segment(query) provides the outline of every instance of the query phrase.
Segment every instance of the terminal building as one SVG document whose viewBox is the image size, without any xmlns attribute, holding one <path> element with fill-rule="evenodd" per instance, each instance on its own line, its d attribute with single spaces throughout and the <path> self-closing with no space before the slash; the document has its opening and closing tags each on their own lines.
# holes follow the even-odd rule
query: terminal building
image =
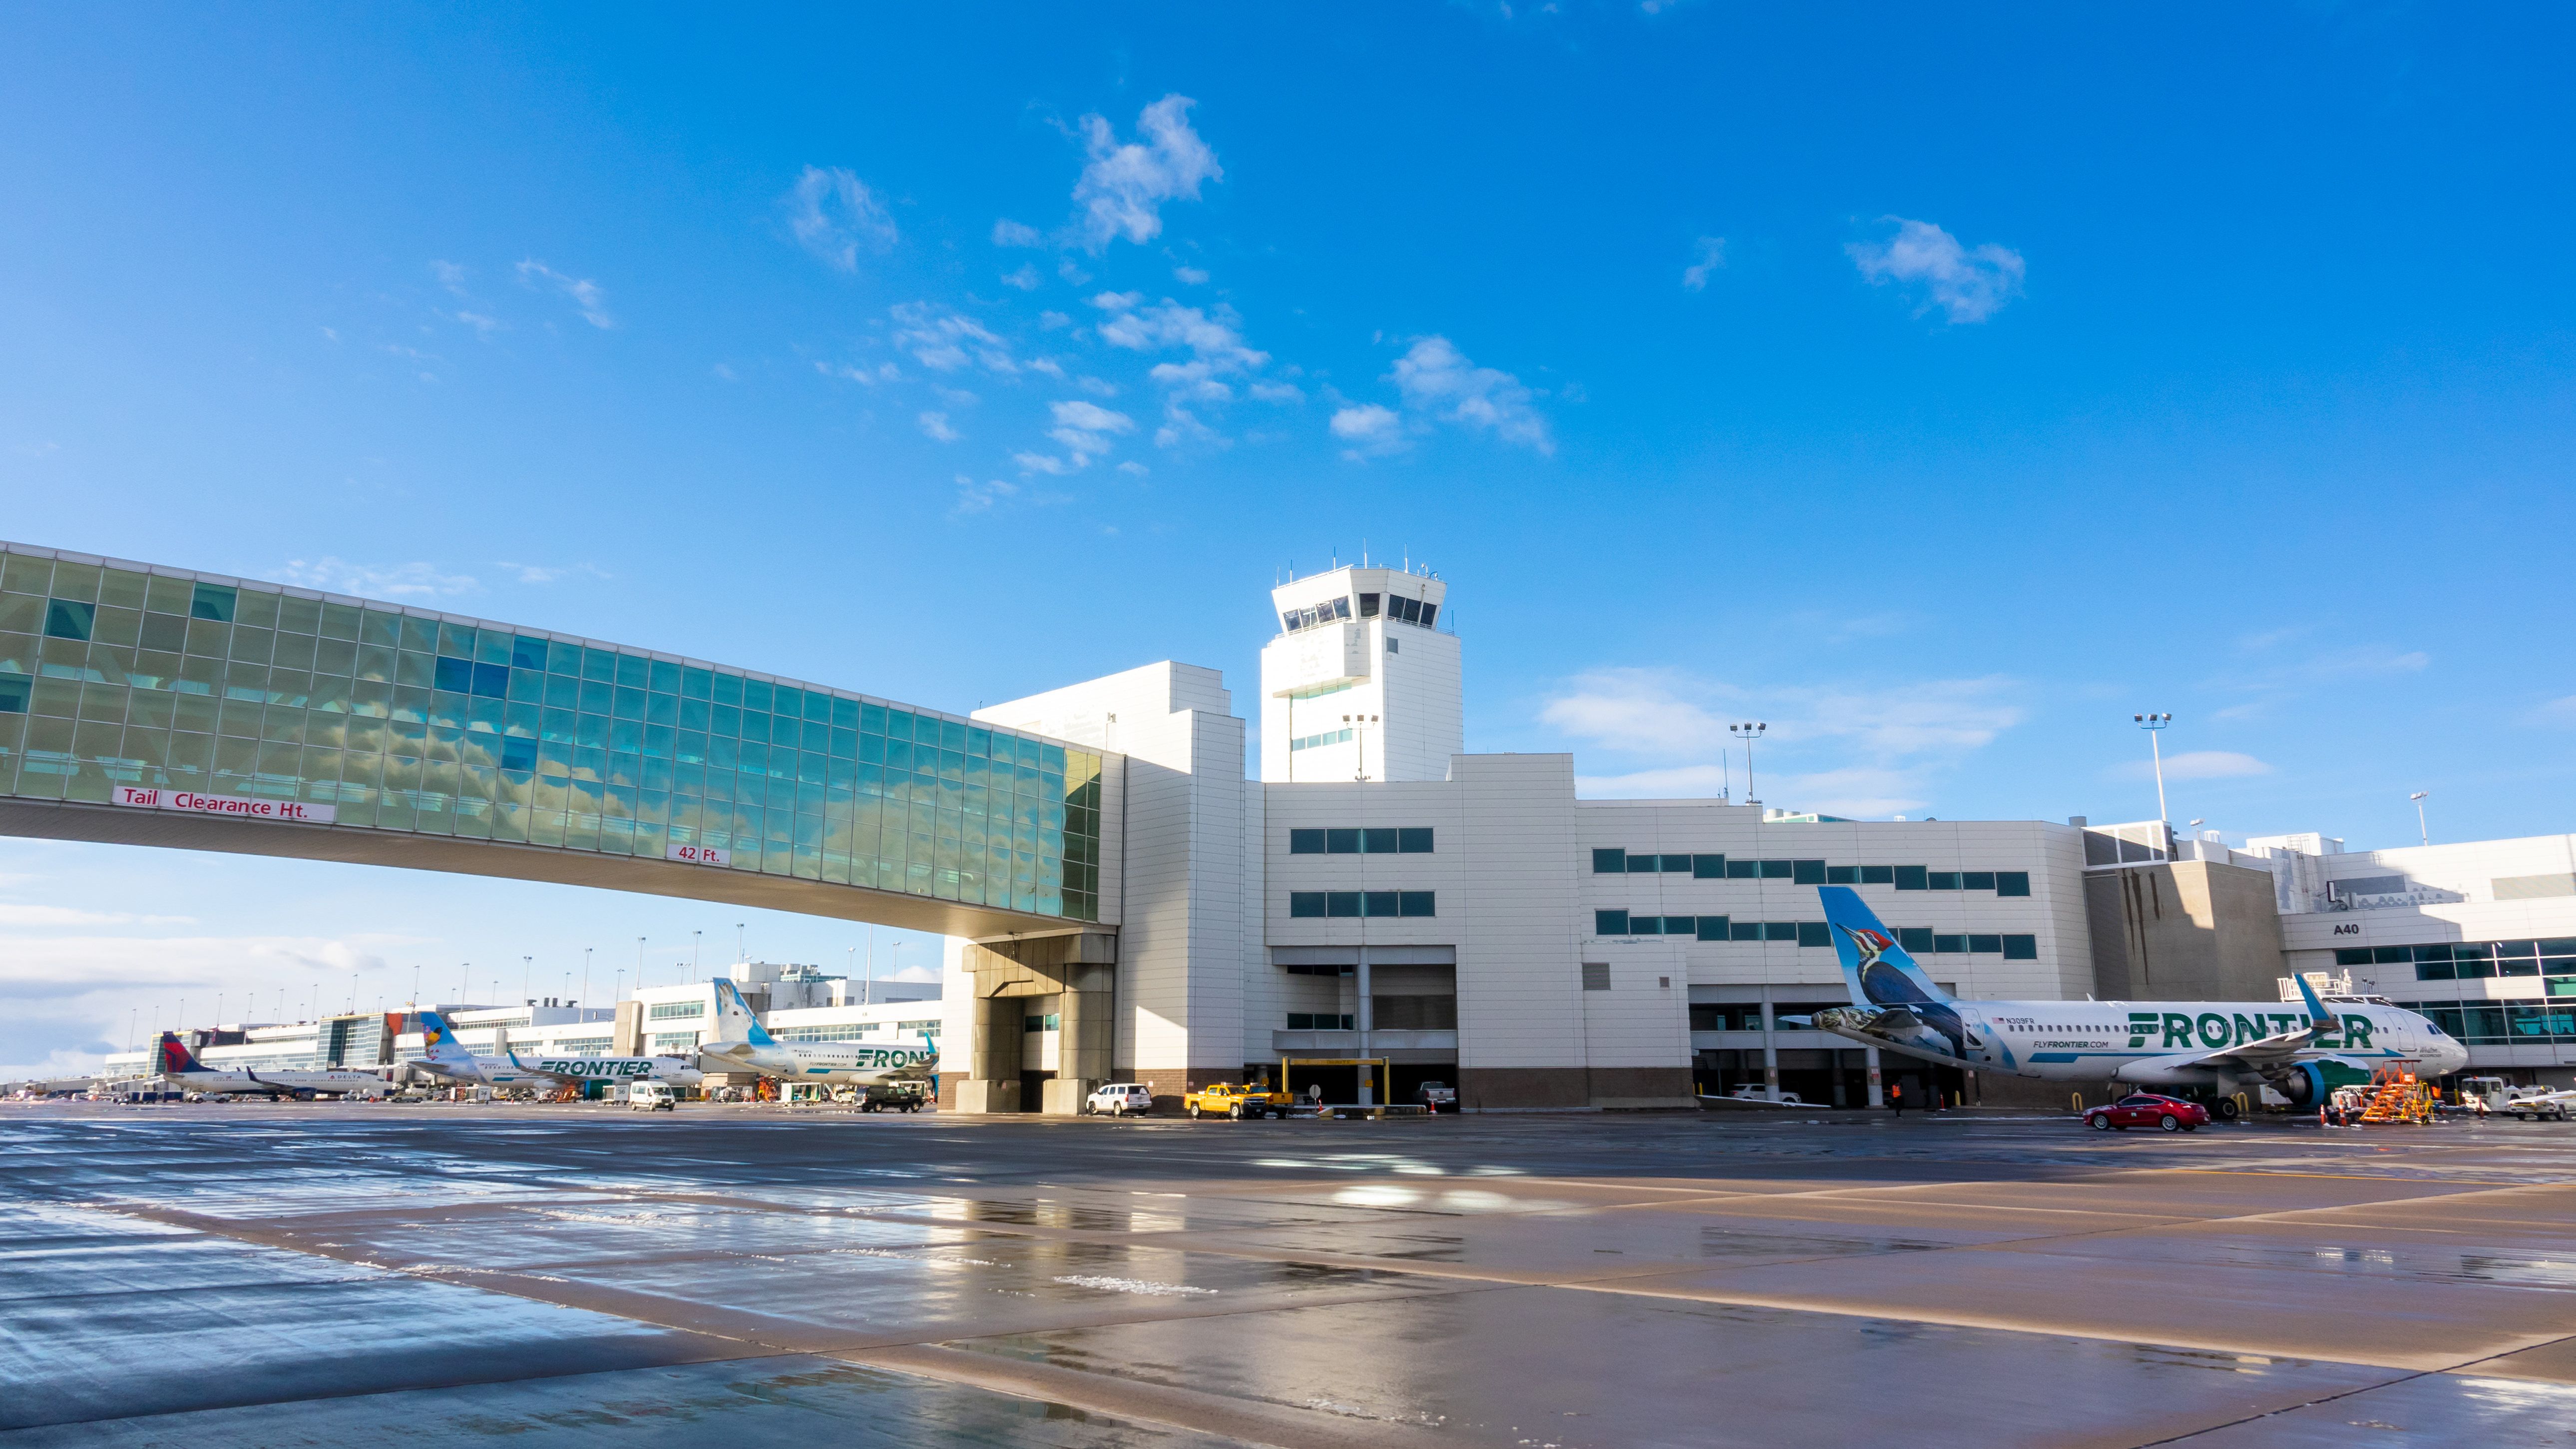
<svg viewBox="0 0 2576 1449">
<path fill-rule="evenodd" d="M 1843 998 L 1814 887 L 1852 885 L 1945 986 L 1967 997 L 2276 999 L 2290 969 L 2351 972 L 2354 988 L 2427 1009 L 2471 1046 L 2473 1068 L 2565 1081 L 2575 1053 L 2576 837 L 2361 853 L 2319 836 L 2180 840 L 2163 822 L 1853 821 L 1722 800 L 1582 800 L 1570 755 L 1468 753 L 1462 719 L 1462 641 L 1446 581 L 1417 569 L 1341 568 L 1274 588 L 1255 707 L 1241 708 L 1217 671 L 1169 661 L 956 715 L 836 687 L 510 624 L 177 569 L 0 543 L 0 833 L 404 865 L 736 902 L 941 933 L 950 941 L 937 999 L 861 1001 L 812 968 L 732 967 L 774 1030 L 937 1035 L 945 1103 L 962 1111 L 1071 1111 L 1102 1082 L 1143 1080 L 1161 1097 L 1306 1061 L 1384 1060 L 1396 1096 L 1441 1079 L 1477 1111 L 1674 1106 L 1748 1082 L 1848 1106 L 1876 1102 L 1890 1079 L 1975 1100 L 2063 1100 L 2061 1086 L 1964 1077 L 1776 1021 Z M 640 991 L 605 1024 L 613 1050 L 685 1050 L 706 1027 L 710 986 Z M 1300 1071 L 1341 1101 L 1368 1090 L 1347 1064 Z"/>
</svg>

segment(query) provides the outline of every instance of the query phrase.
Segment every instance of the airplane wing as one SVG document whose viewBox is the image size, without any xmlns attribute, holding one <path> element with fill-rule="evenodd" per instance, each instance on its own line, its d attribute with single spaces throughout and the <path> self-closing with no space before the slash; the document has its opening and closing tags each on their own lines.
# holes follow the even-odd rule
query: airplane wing
<svg viewBox="0 0 2576 1449">
<path fill-rule="evenodd" d="M 2250 1042 L 2199 1055 L 2184 1054 L 2162 1060 L 2177 1066 L 2198 1066 L 2265 1071 L 2285 1068 L 2297 1060 L 2301 1052 L 2313 1049 L 2320 1034 L 2316 1028 L 2279 1033 Z"/>
</svg>

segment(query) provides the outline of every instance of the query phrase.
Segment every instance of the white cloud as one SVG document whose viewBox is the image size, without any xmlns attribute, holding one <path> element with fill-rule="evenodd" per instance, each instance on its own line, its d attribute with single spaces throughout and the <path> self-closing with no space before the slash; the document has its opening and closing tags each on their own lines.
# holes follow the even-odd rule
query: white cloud
<svg viewBox="0 0 2576 1449">
<path fill-rule="evenodd" d="M 1150 471 L 1148 466 L 1133 460 L 1126 460 L 1117 465 L 1117 471 L 1134 476 L 1140 477 L 1147 476 Z"/>
<path fill-rule="evenodd" d="M 918 415 L 919 426 L 926 436 L 941 442 L 956 442 L 963 436 L 950 426 L 948 416 L 945 412 L 925 411 Z"/>
<path fill-rule="evenodd" d="M 542 284 L 562 293 L 572 301 L 585 320 L 596 328 L 610 329 L 616 324 L 604 307 L 604 292 L 594 280 L 573 277 L 557 271 L 544 263 L 532 259 L 519 262 L 515 270 L 523 283 L 533 288 Z"/>
<path fill-rule="evenodd" d="M 1446 421 L 1492 430 L 1503 441 L 1527 445 L 1544 455 L 1554 452 L 1547 421 L 1534 410 L 1532 392 L 1509 373 L 1476 366 L 1441 335 L 1420 338 L 1396 364 L 1391 375 L 1408 407 Z"/>
<path fill-rule="evenodd" d="M 1611 668 L 1579 675 L 1542 707 L 1540 720 L 1575 740 L 1640 761 L 1635 771 L 1585 777 L 1577 783 L 1589 793 L 1642 797 L 1674 793 L 1711 794 L 1731 774 L 1739 799 L 1745 794 L 1739 749 L 1723 765 L 1714 759 L 1732 744 L 1725 725 L 1753 718 L 1769 725 L 1755 759 L 1763 799 L 1841 814 L 1877 815 L 1919 806 L 1939 773 L 1991 742 L 2024 717 L 2009 681 L 1996 678 L 1927 681 L 1867 689 L 1838 686 L 1741 687 L 1670 670 Z M 1843 758 L 1823 762 L 1826 751 Z"/>
<path fill-rule="evenodd" d="M 442 287 L 460 298 L 466 297 L 465 281 L 469 275 L 468 269 L 458 264 L 442 260 L 433 260 L 428 264 Z"/>
<path fill-rule="evenodd" d="M 1000 375 L 1017 375 L 1022 366 L 1011 357 L 1003 340 L 979 323 L 952 310 L 936 308 L 925 302 L 896 305 L 890 312 L 898 326 L 893 341 L 931 371 L 946 373 L 974 365 Z"/>
<path fill-rule="evenodd" d="M 1095 376 L 1085 375 L 1074 379 L 1074 385 L 1083 391 L 1102 397 L 1114 397 L 1121 391 L 1116 384 Z"/>
<path fill-rule="evenodd" d="M 47 929 L 65 927 L 122 924 L 187 924 L 192 918 L 181 916 L 144 916 L 119 912 L 97 912 L 62 906 L 0 903 L 0 926 L 24 929 Z"/>
<path fill-rule="evenodd" d="M 1024 472 L 1060 476 L 1073 471 L 1074 465 L 1069 465 L 1064 459 L 1049 455 L 1023 451 L 1012 454 L 1013 460 Z"/>
<path fill-rule="evenodd" d="M 387 565 L 361 565 L 327 556 L 312 560 L 293 560 L 273 572 L 280 582 L 329 592 L 393 599 L 448 597 L 480 591 L 481 583 L 469 575 L 443 573 L 431 563 L 417 562 Z"/>
<path fill-rule="evenodd" d="M 1693 292 L 1704 290 L 1710 275 L 1716 270 L 1724 266 L 1724 237 L 1702 236 L 1695 243 L 1692 263 L 1685 268 L 1682 274 L 1682 287 Z"/>
<path fill-rule="evenodd" d="M 790 228 L 801 245 L 837 270 L 854 271 L 861 245 L 880 252 L 895 243 L 899 232 L 888 210 L 865 183 L 847 168 L 820 168 L 808 165 L 782 203 L 788 214 Z"/>
<path fill-rule="evenodd" d="M 1202 269 L 1183 265 L 1174 267 L 1173 274 L 1175 278 L 1186 285 L 1205 285 L 1210 279 L 1210 274 Z"/>
<path fill-rule="evenodd" d="M 1380 456 L 1402 450 L 1407 444 L 1400 415 L 1392 409 L 1376 404 L 1345 406 L 1332 415 L 1328 427 L 1333 436 L 1350 445 L 1343 456 L 1355 461 L 1369 456 Z"/>
<path fill-rule="evenodd" d="M 994 225 L 991 235 L 992 242 L 995 246 L 1036 248 L 1044 246 L 1044 238 L 1038 230 L 1025 224 L 1007 219 L 999 219 Z"/>
<path fill-rule="evenodd" d="M 882 381 L 896 381 L 901 377 L 898 370 L 892 362 L 880 364 L 873 368 L 850 364 L 834 364 L 817 360 L 815 365 L 818 371 L 826 376 L 872 386 Z"/>
<path fill-rule="evenodd" d="M 1071 466 L 1078 469 L 1113 449 L 1112 437 L 1132 433 L 1136 425 L 1132 417 L 1083 400 L 1057 401 L 1051 405 L 1051 416 L 1056 425 L 1047 435 L 1066 449 Z"/>
<path fill-rule="evenodd" d="M 508 324 L 496 318 L 471 311 L 459 310 L 451 315 L 456 322 L 473 328 L 480 337 L 487 337 L 496 331 L 508 330 Z"/>
<path fill-rule="evenodd" d="M 954 479 L 959 494 L 951 511 L 957 515 L 988 512 L 1000 501 L 1016 495 L 1021 491 L 1017 485 L 1003 480 L 989 480 L 979 483 L 969 475 L 959 474 Z"/>
<path fill-rule="evenodd" d="M 1068 314 L 1052 310 L 1045 310 L 1040 313 L 1039 320 L 1041 328 L 1045 330 L 1058 330 L 1072 326 L 1072 319 Z"/>
<path fill-rule="evenodd" d="M 1247 390 L 1251 396 L 1258 400 L 1277 403 L 1303 402 L 1306 394 L 1294 384 L 1271 381 L 1256 381 L 1249 384 Z"/>
<path fill-rule="evenodd" d="M 1111 345 L 1137 351 L 1188 350 L 1187 361 L 1156 363 L 1148 375 L 1165 389 L 1165 423 L 1155 434 L 1156 445 L 1169 448 L 1189 441 L 1227 447 L 1229 441 L 1207 424 L 1189 404 L 1220 405 L 1232 400 L 1235 392 L 1225 378 L 1256 371 L 1268 363 L 1269 355 L 1246 345 L 1231 311 L 1220 307 L 1216 312 L 1181 305 L 1167 298 L 1155 306 L 1143 306 L 1140 293 L 1108 293 L 1096 295 L 1091 304 L 1109 315 L 1098 327 L 1100 337 Z"/>
<path fill-rule="evenodd" d="M 1024 264 L 1016 270 L 1001 275 L 1000 280 L 1006 285 L 1025 291 L 1035 291 L 1042 283 L 1042 278 L 1033 264 Z"/>
<path fill-rule="evenodd" d="M 586 563 L 564 566 L 549 566 L 500 561 L 495 566 L 512 572 L 517 582 L 524 585 L 541 586 L 575 577 L 607 579 L 613 576 L 595 565 Z"/>
<path fill-rule="evenodd" d="M 1081 211 L 1076 223 L 1084 245 L 1096 255 L 1120 237 L 1140 244 L 1161 233 L 1159 206 L 1169 200 L 1198 198 L 1201 182 L 1223 179 L 1215 154 L 1188 124 L 1187 113 L 1194 101 L 1174 93 L 1145 107 L 1138 120 L 1139 141 L 1119 142 L 1109 121 L 1094 113 L 1078 122 L 1090 158 L 1072 194 Z"/>
<path fill-rule="evenodd" d="M 2226 751 L 2194 751 L 2163 756 L 2163 776 L 2170 781 L 2208 780 L 2250 777 L 2273 773 L 2273 766 L 2251 755 Z M 2154 776 L 2154 762 L 2149 760 L 2124 763 L 2112 771 L 2117 777 L 2129 779 L 2148 779 Z"/>
<path fill-rule="evenodd" d="M 1970 250 L 1939 226 L 1928 222 L 1891 217 L 1897 224 L 1896 235 L 1881 242 L 1851 243 L 1846 249 L 1864 278 L 1876 286 L 1891 282 L 1921 285 L 1927 299 L 1916 314 L 1938 306 L 1952 323 L 1980 323 L 2021 293 L 2026 264 L 2019 253 L 1991 242 Z"/>
</svg>

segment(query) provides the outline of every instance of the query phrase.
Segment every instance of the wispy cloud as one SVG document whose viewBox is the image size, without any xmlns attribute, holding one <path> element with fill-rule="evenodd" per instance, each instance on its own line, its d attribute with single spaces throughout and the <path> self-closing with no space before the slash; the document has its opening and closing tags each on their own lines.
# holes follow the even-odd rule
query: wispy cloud
<svg viewBox="0 0 2576 1449">
<path fill-rule="evenodd" d="M 995 222 L 990 238 L 994 245 L 1004 247 L 1036 248 L 1045 246 L 1045 238 L 1036 228 L 1009 219 L 1002 219 Z"/>
<path fill-rule="evenodd" d="M 871 367 L 853 364 L 818 361 L 814 365 L 822 375 L 871 387 L 883 382 L 899 381 L 901 376 L 895 364 L 888 362 Z"/>
<path fill-rule="evenodd" d="M 948 413 L 935 411 L 923 411 L 917 417 L 922 433 L 939 442 L 958 442 L 963 436 L 950 425 Z"/>
<path fill-rule="evenodd" d="M 1187 360 L 1158 362 L 1149 369 L 1149 377 L 1165 389 L 1165 417 L 1154 438 L 1159 447 L 1196 443 L 1224 446 L 1228 441 L 1203 421 L 1194 408 L 1226 404 L 1234 399 L 1234 382 L 1266 366 L 1270 355 L 1249 346 L 1241 335 L 1239 319 L 1227 307 L 1210 310 L 1180 304 L 1168 298 L 1153 306 L 1142 305 L 1141 294 L 1112 292 L 1095 295 L 1091 304 L 1108 315 L 1096 330 L 1104 343 L 1140 352 L 1187 351 Z"/>
<path fill-rule="evenodd" d="M 2021 293 L 2026 267 L 2021 254 L 1992 242 L 1969 250 L 1943 228 L 1928 222 L 1892 217 L 1896 233 L 1880 241 L 1851 243 L 1846 248 L 1864 278 L 1876 286 L 1894 282 L 1918 289 L 1923 298 L 1917 316 L 1938 306 L 1951 323 L 1981 323 Z"/>
<path fill-rule="evenodd" d="M 2163 756 L 2162 773 L 2168 781 L 2193 781 L 2251 777 L 2274 773 L 2274 766 L 2248 754 L 2226 751 L 2192 751 Z M 2122 762 L 2109 772 L 2115 778 L 2135 780 L 2153 778 L 2155 766 L 2152 760 Z"/>
<path fill-rule="evenodd" d="M 585 321 L 600 329 L 614 328 L 614 319 L 605 311 L 603 289 L 593 280 L 569 276 L 539 261 L 531 259 L 517 263 L 516 271 L 523 284 L 533 288 L 555 290 L 570 299 Z"/>
<path fill-rule="evenodd" d="M 1081 244 L 1096 255 L 1120 237 L 1142 244 L 1162 232 L 1161 204 L 1178 199 L 1197 199 L 1203 182 L 1223 179 L 1216 155 L 1191 127 L 1187 115 L 1194 101 L 1173 93 L 1145 107 L 1138 120 L 1138 140 L 1119 142 L 1111 124 L 1099 114 L 1085 115 L 1078 124 L 1089 157 L 1072 195 L 1080 210 L 1076 224 Z"/>
<path fill-rule="evenodd" d="M 1333 413 L 1328 424 L 1330 434 L 1347 445 L 1343 456 L 1354 461 L 1401 451 L 1408 445 L 1400 415 L 1390 408 L 1376 404 L 1344 406 Z"/>
<path fill-rule="evenodd" d="M 864 182 L 848 169 L 807 166 L 782 202 L 792 233 L 804 248 L 836 269 L 854 272 L 861 246 L 882 252 L 898 240 L 897 228 L 889 211 Z"/>
<path fill-rule="evenodd" d="M 1042 285 L 1042 279 L 1034 264 L 1024 264 L 1011 272 L 1002 274 L 999 279 L 1006 285 L 1024 291 L 1033 291 Z"/>
<path fill-rule="evenodd" d="M 1685 290 L 1697 292 L 1704 289 L 1711 274 L 1724 266 L 1724 237 L 1704 236 L 1697 239 L 1694 246 L 1692 262 L 1682 272 L 1682 285 Z"/>
<path fill-rule="evenodd" d="M 514 581 L 523 585 L 542 586 L 572 578 L 609 579 L 613 575 L 593 564 L 583 563 L 568 565 L 541 565 L 502 561 L 493 566 L 509 571 Z"/>
<path fill-rule="evenodd" d="M 970 475 L 960 474 L 955 476 L 957 496 L 951 512 L 959 515 L 990 512 L 998 503 L 1020 494 L 1019 485 L 1003 480 L 987 480 L 979 483 Z"/>
<path fill-rule="evenodd" d="M 336 593 L 401 600 L 457 596 L 479 591 L 482 586 L 473 576 L 445 572 L 425 561 L 383 565 L 351 563 L 329 555 L 311 560 L 294 560 L 271 572 L 280 582 Z"/>
<path fill-rule="evenodd" d="M 1544 704 L 1538 718 L 1571 739 L 1638 761 L 1636 770 L 1583 777 L 1578 783 L 1588 794 L 1627 797 L 1713 793 L 1731 771 L 1742 795 L 1741 769 L 1717 762 L 1728 743 L 1727 722 L 1757 718 L 1769 726 L 1760 749 L 1764 797 L 1839 814 L 1876 815 L 1919 807 L 1940 775 L 2023 719 L 2012 682 L 1999 678 L 1923 681 L 1869 689 L 1828 686 L 1745 687 L 1672 670 L 1611 668 L 1578 675 Z"/>
<path fill-rule="evenodd" d="M 1528 446 L 1542 454 L 1552 454 L 1554 446 L 1547 420 L 1536 411 L 1533 392 L 1511 374 L 1493 368 L 1477 366 L 1444 337 L 1435 335 L 1416 340 L 1390 373 L 1407 408 L 1418 415 L 1490 432 L 1505 442 Z"/>
<path fill-rule="evenodd" d="M 974 365 L 1000 375 L 1015 375 L 1023 369 L 1013 358 L 1005 341 L 980 323 L 956 311 L 923 302 L 900 304 L 890 311 L 897 325 L 893 343 L 931 371 L 948 374 Z"/>
<path fill-rule="evenodd" d="M 429 264 L 430 269 L 442 287 L 459 298 L 465 298 L 469 295 L 465 285 L 470 271 L 462 265 L 443 260 L 432 260 Z"/>
</svg>

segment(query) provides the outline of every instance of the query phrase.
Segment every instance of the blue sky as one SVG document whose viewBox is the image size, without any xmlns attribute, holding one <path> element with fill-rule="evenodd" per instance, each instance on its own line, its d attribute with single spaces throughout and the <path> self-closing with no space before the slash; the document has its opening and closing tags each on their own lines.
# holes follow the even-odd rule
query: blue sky
<svg viewBox="0 0 2576 1449">
<path fill-rule="evenodd" d="M 1573 749 L 1595 794 L 1712 793 L 1724 719 L 1768 720 L 1761 793 L 1771 803 L 1868 815 L 2141 818 L 2155 809 L 2132 712 L 2170 709 L 2173 813 L 2239 834 L 2318 829 L 2369 847 L 2413 838 L 2409 790 L 2428 789 L 2437 840 L 2567 830 L 2576 703 L 2562 597 L 2571 429 L 2569 20 L 2555 7 L 2307 6 L 2104 12 L 2016 5 L 1943 12 L 1612 3 L 1524 7 L 928 7 L 880 12 L 259 8 L 8 15 L 0 106 L 0 535 L 316 585 L 639 643 L 956 709 L 1171 656 L 1251 681 L 1272 580 L 1368 550 L 1441 570 L 1467 647 L 1471 749 Z M 0 1067 L 186 991 L 348 974 L 402 998 L 414 960 L 577 962 L 582 947 L 728 933 L 740 912 L 537 887 L 19 842 L 0 844 L 0 902 L 43 947 L 27 972 L 90 961 L 119 986 L 44 1004 L 0 1042 Z M 839 960 L 853 929 L 766 916 L 765 955 Z"/>
</svg>

